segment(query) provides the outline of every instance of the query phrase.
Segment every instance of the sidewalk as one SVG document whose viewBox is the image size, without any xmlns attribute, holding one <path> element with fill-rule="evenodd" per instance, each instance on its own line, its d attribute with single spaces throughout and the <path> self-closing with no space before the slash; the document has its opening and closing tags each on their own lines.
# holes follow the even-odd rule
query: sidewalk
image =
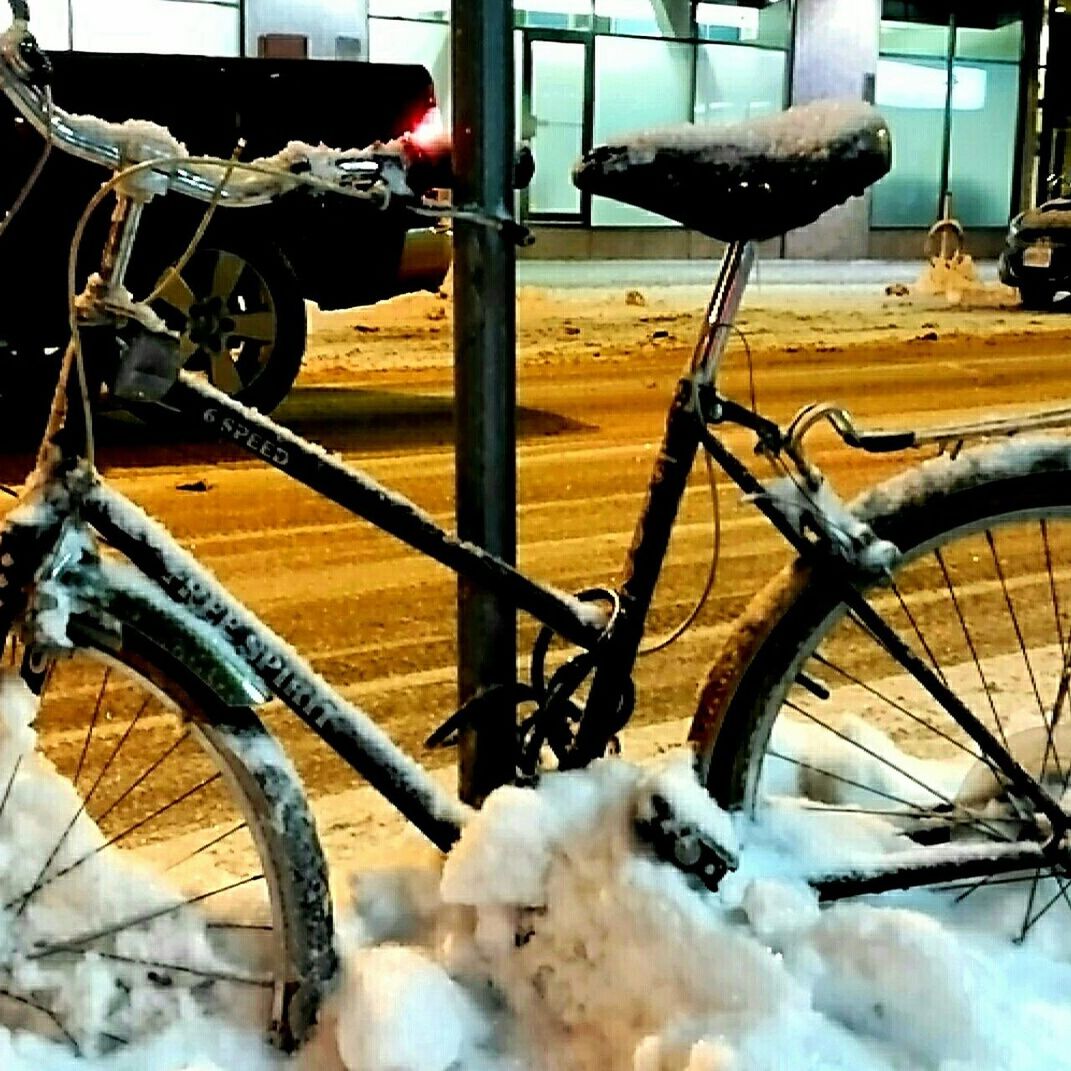
<svg viewBox="0 0 1071 1071">
<path fill-rule="evenodd" d="M 691 286 L 711 284 L 717 271 L 717 261 L 698 260 L 525 260 L 517 262 L 517 285 L 556 288 L 585 288 L 633 286 Z M 758 261 L 751 286 L 864 286 L 887 285 L 894 282 L 913 282 L 924 269 L 922 257 L 914 261 L 855 260 L 846 261 L 766 259 Z M 984 282 L 995 282 L 997 278 L 996 261 L 976 262 L 979 278 Z"/>
</svg>

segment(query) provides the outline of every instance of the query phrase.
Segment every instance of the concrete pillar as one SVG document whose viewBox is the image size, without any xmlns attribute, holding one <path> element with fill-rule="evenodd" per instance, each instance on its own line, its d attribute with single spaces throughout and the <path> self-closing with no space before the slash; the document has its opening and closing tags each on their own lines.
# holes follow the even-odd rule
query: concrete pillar
<svg viewBox="0 0 1071 1071">
<path fill-rule="evenodd" d="M 872 86 L 878 58 L 881 0 L 796 0 L 796 30 L 792 72 L 791 99 L 795 105 L 825 98 L 863 99 L 865 91 Z M 813 225 L 791 233 L 786 237 L 786 256 L 794 258 L 861 258 L 867 256 L 869 244 L 869 198 L 856 198 L 828 213 Z"/>
</svg>

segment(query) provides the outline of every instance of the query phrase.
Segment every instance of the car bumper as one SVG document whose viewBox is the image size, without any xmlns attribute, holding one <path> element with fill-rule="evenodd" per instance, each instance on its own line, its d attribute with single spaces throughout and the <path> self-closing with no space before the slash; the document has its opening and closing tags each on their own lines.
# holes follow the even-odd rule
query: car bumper
<svg viewBox="0 0 1071 1071">
<path fill-rule="evenodd" d="M 452 255 L 452 239 L 448 230 L 440 226 L 408 230 L 406 234 L 397 277 L 403 291 L 424 290 L 436 290 L 441 287 L 450 267 Z"/>
<path fill-rule="evenodd" d="M 1071 282 L 1071 249 L 1060 244 L 1047 247 L 1047 255 L 1029 263 L 1031 246 L 1017 246 L 1003 250 L 998 261 L 998 275 L 1002 283 L 1012 287 L 1047 286 L 1066 290 Z"/>
</svg>

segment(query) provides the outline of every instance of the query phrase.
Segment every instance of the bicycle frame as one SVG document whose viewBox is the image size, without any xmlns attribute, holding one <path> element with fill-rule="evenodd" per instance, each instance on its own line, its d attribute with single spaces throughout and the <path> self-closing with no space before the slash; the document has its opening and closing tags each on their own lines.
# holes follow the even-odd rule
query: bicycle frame
<svg viewBox="0 0 1071 1071">
<path fill-rule="evenodd" d="M 603 749 L 620 726 L 619 699 L 629 679 L 677 510 L 700 442 L 698 417 L 691 390 L 680 390 L 671 405 L 666 434 L 626 565 L 620 611 L 609 624 L 599 607 L 535 581 L 493 555 L 446 532 L 413 503 L 200 380 L 183 372 L 165 402 L 172 413 L 238 446 L 475 583 L 495 590 L 559 635 L 584 649 L 601 649 L 581 737 L 568 765 L 581 765 Z M 29 520 L 17 512 L 0 534 L 0 576 L 9 590 L 20 591 L 41 573 L 70 520 L 85 522 L 167 596 L 211 629 L 267 690 L 281 700 L 441 849 L 456 841 L 467 812 L 364 714 L 346 701 L 293 651 L 217 583 L 158 525 L 92 473 L 70 445 L 80 442 L 79 412 L 70 383 L 69 423 L 53 414 L 51 444 L 46 445 L 33 487 L 37 501 L 50 503 Z M 724 261 L 693 367 L 693 378 L 712 380 L 739 302 L 753 255 L 751 247 L 740 242 Z M 9 625 L 20 608 L 0 602 L 0 626 Z"/>
<path fill-rule="evenodd" d="M 448 533 L 412 502 L 195 377 L 183 372 L 166 399 L 166 408 L 200 430 L 214 432 L 476 584 L 494 589 L 560 636 L 596 654 L 594 677 L 574 744 L 560 765 L 578 768 L 600 755 L 631 713 L 629 689 L 647 615 L 688 478 L 701 445 L 744 492 L 762 496 L 763 484 L 706 426 L 729 421 L 752 428 L 764 443 L 792 451 L 800 446 L 772 423 L 718 396 L 713 387 L 755 254 L 750 243 L 733 243 L 725 253 L 692 361 L 670 404 L 665 433 L 625 565 L 616 613 L 608 620 L 598 607 L 532 579 L 493 555 Z M 161 527 L 97 477 L 71 444 L 80 444 L 79 408 L 65 427 L 55 414 L 64 407 L 58 396 L 51 437 L 43 449 L 29 505 L 17 510 L 0 531 L 0 591 L 21 591 L 54 566 L 65 529 L 86 523 L 160 590 L 178 614 L 176 628 L 189 621 L 211 632 L 220 652 L 239 663 L 266 696 L 275 695 L 437 846 L 445 851 L 457 840 L 470 812 L 386 736 L 368 715 L 348 702 L 287 645 L 213 579 Z M 804 536 L 775 504 L 758 498 L 756 505 L 797 551 L 819 563 L 867 629 L 975 739 L 981 749 L 1050 819 L 1059 835 L 1068 820 L 938 676 L 909 649 L 860 596 L 850 565 Z M 21 607 L 0 597 L 0 628 L 8 628 Z M 906 870 L 870 876 L 871 882 L 903 884 Z M 925 884 L 933 878 L 924 867 L 907 884 Z M 1008 854 L 1007 869 L 1023 866 L 1023 854 Z M 65 575 L 77 585 L 78 567 L 67 562 Z"/>
</svg>

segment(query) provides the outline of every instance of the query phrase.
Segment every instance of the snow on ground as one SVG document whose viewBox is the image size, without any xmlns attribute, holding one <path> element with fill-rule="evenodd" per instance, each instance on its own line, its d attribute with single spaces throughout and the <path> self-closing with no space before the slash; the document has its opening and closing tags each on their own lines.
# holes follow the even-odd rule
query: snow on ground
<svg viewBox="0 0 1071 1071">
<path fill-rule="evenodd" d="M 921 257 L 917 263 L 889 263 L 884 277 L 874 262 L 853 262 L 810 273 L 817 282 L 781 282 L 787 261 L 759 261 L 744 299 L 739 325 L 755 351 L 831 353 L 862 344 L 883 343 L 911 345 L 955 335 L 980 335 L 990 339 L 1065 333 L 1064 317 L 1022 311 L 1016 291 L 995 282 L 992 265 L 958 264 L 954 270 L 939 271 Z M 637 267 L 634 283 L 627 272 L 608 274 L 597 269 L 613 267 L 612 261 L 567 271 L 522 272 L 517 295 L 518 359 L 522 362 L 609 359 L 694 343 L 717 269 L 715 260 L 663 263 L 654 282 L 649 268 Z M 309 305 L 309 345 L 302 375 L 304 383 L 318 383 L 372 370 L 449 367 L 452 362 L 452 279 L 438 293 L 408 293 L 360 310 L 323 311 Z"/>
<path fill-rule="evenodd" d="M 546 776 L 538 790 L 506 788 L 493 795 L 445 864 L 424 853 L 399 857 L 395 826 L 375 824 L 339 919 L 345 971 L 316 1038 L 297 1056 L 283 1058 L 234 1026 L 184 1013 L 166 1032 L 95 1060 L 78 1060 L 58 1045 L 0 1030 L 0 1066 L 7 1071 L 599 1071 L 768 1071 L 845 1068 L 854 1071 L 1049 1071 L 1071 1067 L 1071 957 L 1067 913 L 1051 912 L 1052 926 L 1020 947 L 1012 942 L 1020 917 L 1003 889 L 992 887 L 958 908 L 937 894 L 917 892 L 880 905 L 848 903 L 821 909 L 801 877 L 817 857 L 888 850 L 895 839 L 883 824 L 845 814 L 834 844 L 818 840 L 798 815 L 756 826 L 722 814 L 697 787 L 684 753 L 670 752 L 642 764 L 609 758 L 582 772 Z M 657 859 L 634 834 L 634 818 L 655 790 L 722 845 L 740 850 L 741 867 L 712 894 Z M 43 767 L 21 807 L 22 821 L 45 819 L 55 809 L 53 775 Z M 25 704 L 7 688 L 8 734 L 24 749 L 32 740 Z M 778 743 L 805 757 L 813 742 L 801 731 Z M 648 728 L 630 754 L 658 751 L 662 744 Z M 5 859 L 19 844 L 19 829 L 5 828 Z M 151 877 L 144 876 L 145 896 L 159 896 Z"/>
</svg>

